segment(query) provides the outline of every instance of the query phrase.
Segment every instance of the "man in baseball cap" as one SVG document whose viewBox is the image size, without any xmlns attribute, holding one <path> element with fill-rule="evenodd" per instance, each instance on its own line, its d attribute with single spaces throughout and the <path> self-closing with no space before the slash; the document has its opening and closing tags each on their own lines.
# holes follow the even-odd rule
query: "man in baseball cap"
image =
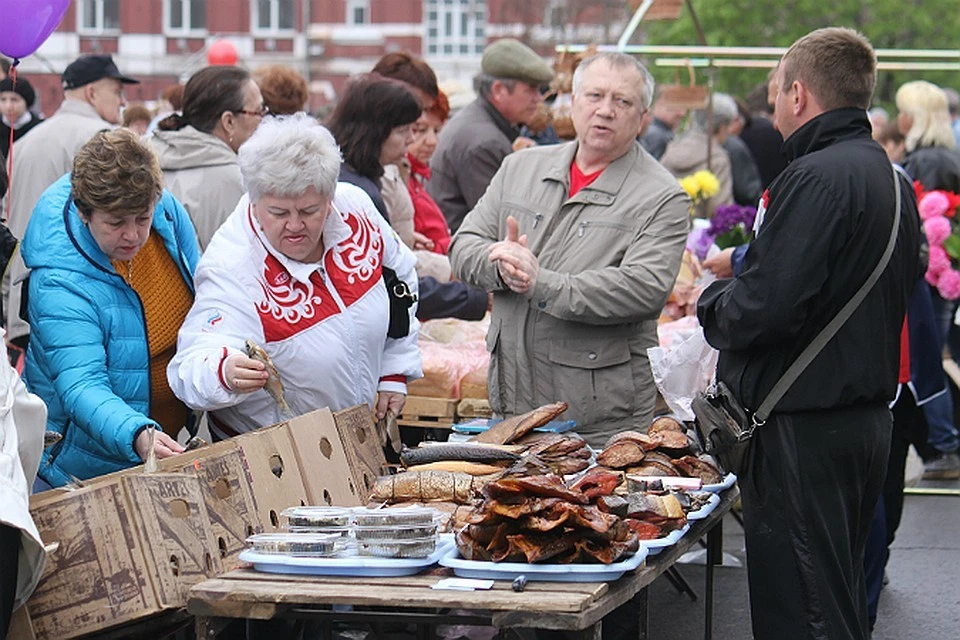
<svg viewBox="0 0 960 640">
<path fill-rule="evenodd" d="M 37 126 L 17 144 L 12 173 L 17 179 L 10 193 L 9 226 L 15 236 L 22 238 L 34 206 L 45 189 L 63 175 L 71 170 L 75 154 L 95 133 L 121 124 L 121 110 L 125 103 L 122 87 L 126 84 L 136 84 L 140 81 L 122 75 L 109 54 L 82 55 L 66 67 L 61 77 L 64 90 L 64 101 L 53 116 Z M 29 336 L 29 325 L 19 316 L 22 282 L 27 270 L 18 254 L 10 264 L 11 283 L 9 303 L 6 307 L 8 340 L 25 347 Z"/>
<path fill-rule="evenodd" d="M 519 126 L 530 121 L 542 101 L 541 86 L 550 82 L 554 75 L 550 66 L 534 51 L 517 40 L 508 38 L 494 41 L 485 48 L 481 62 L 481 72 L 475 81 L 479 97 L 450 120 L 441 132 L 437 148 L 431 161 L 431 177 L 427 185 L 428 191 L 443 211 L 452 232 L 456 231 L 463 219 L 483 194 L 504 158 L 513 151 L 512 144 L 519 134 Z"/>
</svg>

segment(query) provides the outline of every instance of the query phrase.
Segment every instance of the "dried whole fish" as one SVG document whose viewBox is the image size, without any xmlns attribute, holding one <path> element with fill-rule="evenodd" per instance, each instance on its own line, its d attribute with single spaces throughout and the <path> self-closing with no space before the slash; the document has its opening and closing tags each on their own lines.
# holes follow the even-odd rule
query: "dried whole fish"
<svg viewBox="0 0 960 640">
<path fill-rule="evenodd" d="M 462 473 L 443 471 L 409 471 L 400 474 L 379 477 L 375 482 L 370 499 L 374 501 L 442 501 L 468 504 L 477 496 L 486 479 Z"/>
<path fill-rule="evenodd" d="M 264 364 L 268 373 L 268 377 L 267 382 L 264 388 L 277 404 L 282 412 L 286 414 L 291 414 L 291 410 L 284 397 L 284 391 L 279 372 L 267 353 L 264 349 L 252 341 L 248 339 L 245 343 L 246 352 L 249 357 Z"/>
<path fill-rule="evenodd" d="M 565 401 L 546 405 L 524 414 L 505 419 L 472 439 L 477 442 L 485 443 L 506 444 L 515 441 L 531 431 L 535 428 L 546 424 L 564 412 L 569 407 Z"/>
<path fill-rule="evenodd" d="M 43 443 L 44 448 L 48 447 L 62 440 L 63 436 L 60 432 L 50 430 L 46 430 L 44 434 Z"/>
<path fill-rule="evenodd" d="M 414 465 L 407 467 L 407 471 L 446 471 L 464 473 L 474 476 L 488 476 L 494 474 L 499 474 L 506 471 L 506 467 L 477 462 L 472 462 L 456 460 L 442 460 L 424 464 Z"/>
<path fill-rule="evenodd" d="M 399 457 L 405 466 L 422 465 L 442 461 L 463 461 L 487 463 L 504 462 L 512 462 L 520 458 L 517 454 L 494 447 L 455 443 L 445 443 L 404 450 Z"/>
</svg>

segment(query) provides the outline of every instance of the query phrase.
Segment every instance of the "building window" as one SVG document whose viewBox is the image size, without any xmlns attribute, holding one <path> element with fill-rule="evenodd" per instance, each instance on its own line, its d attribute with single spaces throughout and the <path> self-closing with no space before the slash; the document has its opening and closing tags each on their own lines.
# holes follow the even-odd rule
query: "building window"
<svg viewBox="0 0 960 640">
<path fill-rule="evenodd" d="M 167 32 L 184 33 L 206 31 L 206 12 L 207 0 L 166 0 L 166 28 Z"/>
<path fill-rule="evenodd" d="M 295 0 L 253 0 L 253 17 L 254 31 L 261 32 L 293 31 L 295 27 Z"/>
<path fill-rule="evenodd" d="M 119 12 L 119 0 L 78 0 L 78 7 L 80 32 L 85 34 L 118 31 L 120 27 Z"/>
<path fill-rule="evenodd" d="M 369 0 L 346 0 L 346 23 L 350 25 L 365 25 L 370 23 L 370 4 Z"/>
<path fill-rule="evenodd" d="M 425 5 L 426 31 L 427 36 L 426 49 L 428 55 L 443 56 L 481 55 L 485 45 L 485 31 L 487 16 L 487 4 L 485 0 L 426 0 Z"/>
</svg>

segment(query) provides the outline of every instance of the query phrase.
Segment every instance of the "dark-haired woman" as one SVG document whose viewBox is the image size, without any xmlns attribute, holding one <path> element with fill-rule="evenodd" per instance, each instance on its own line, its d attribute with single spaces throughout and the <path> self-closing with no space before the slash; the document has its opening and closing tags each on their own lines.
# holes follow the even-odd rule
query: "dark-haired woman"
<svg viewBox="0 0 960 640">
<path fill-rule="evenodd" d="M 366 74 L 355 79 L 350 83 L 329 120 L 328 127 L 340 146 L 344 161 L 340 173 L 340 180 L 361 187 L 374 202 L 379 212 L 395 226 L 400 221 L 392 220 L 382 195 L 380 186 L 386 165 L 399 163 L 404 158 L 408 145 L 413 142 L 412 125 L 420 116 L 422 109 L 421 102 L 405 83 L 373 74 Z"/>
<path fill-rule="evenodd" d="M 413 230 L 412 205 L 407 220 L 393 220 L 383 198 L 380 184 L 385 165 L 401 163 L 413 138 L 412 127 L 422 113 L 421 102 L 405 83 L 373 74 L 368 74 L 352 80 L 329 120 L 328 127 L 339 144 L 343 159 L 339 180 L 353 184 L 364 190 L 401 238 L 406 232 L 397 229 L 397 225 L 408 225 L 411 237 Z M 419 298 L 418 316 L 421 320 L 450 317 L 472 320 L 483 318 L 488 306 L 488 293 L 459 282 L 440 282 L 434 278 L 421 275 L 419 282 Z"/>
<path fill-rule="evenodd" d="M 266 113 L 259 88 L 246 70 L 230 66 L 212 66 L 200 70 L 191 77 L 184 88 L 182 112 L 174 114 L 161 121 L 149 142 L 157 152 L 166 186 L 183 205 L 193 221 L 201 249 L 205 248 L 214 233 L 233 210 L 244 192 L 240 171 L 237 162 L 237 150 L 252 134 Z"/>
</svg>

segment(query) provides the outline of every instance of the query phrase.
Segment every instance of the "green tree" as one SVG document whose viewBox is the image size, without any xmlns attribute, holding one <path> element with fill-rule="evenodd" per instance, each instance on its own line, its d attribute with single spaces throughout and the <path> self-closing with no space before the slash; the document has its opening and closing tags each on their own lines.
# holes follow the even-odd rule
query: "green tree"
<svg viewBox="0 0 960 640">
<path fill-rule="evenodd" d="M 815 29 L 828 26 L 843 26 L 857 29 L 866 35 L 876 49 L 953 49 L 956 53 L 953 62 L 960 62 L 960 13 L 956 0 L 858 0 L 754 0 L 750 2 L 723 2 L 719 0 L 692 0 L 708 45 L 727 46 L 788 46 L 799 37 Z M 689 45 L 700 44 L 690 11 L 686 9 L 677 21 L 643 23 L 632 41 L 638 44 Z M 960 88 L 960 71 L 901 70 L 880 72 L 874 101 L 891 109 L 896 89 L 906 81 L 924 79 L 944 87 Z M 767 71 L 762 69 L 725 69 L 716 69 L 716 89 L 743 96 L 758 83 L 765 82 Z M 674 70 L 650 64 L 658 82 L 673 82 Z"/>
</svg>

